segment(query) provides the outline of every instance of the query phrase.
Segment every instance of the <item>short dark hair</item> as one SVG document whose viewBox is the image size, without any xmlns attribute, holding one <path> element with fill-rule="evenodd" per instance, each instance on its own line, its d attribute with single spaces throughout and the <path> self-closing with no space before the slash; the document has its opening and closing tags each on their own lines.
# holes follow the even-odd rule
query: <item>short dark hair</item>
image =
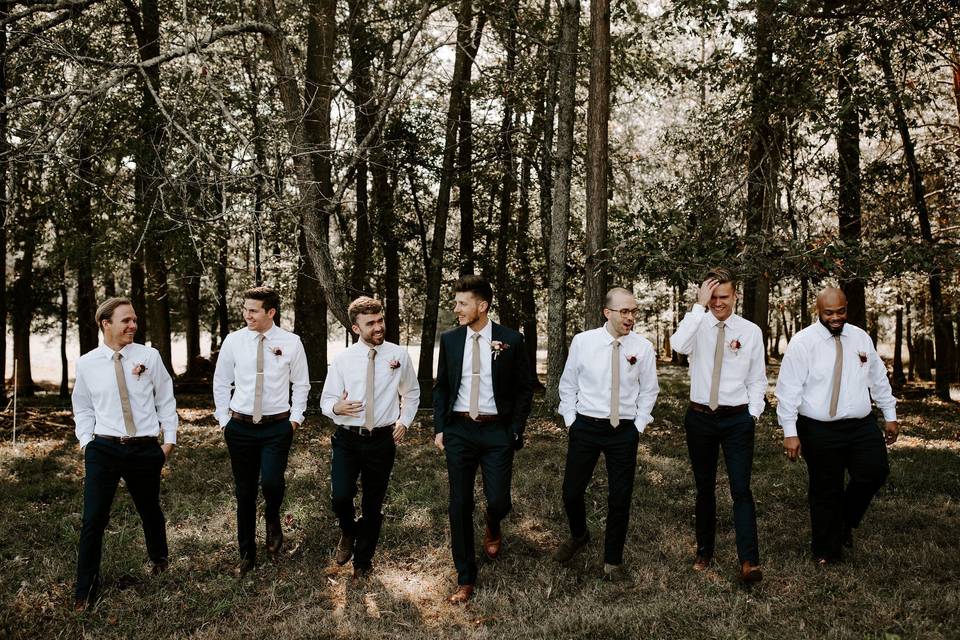
<svg viewBox="0 0 960 640">
<path fill-rule="evenodd" d="M 383 312 L 383 305 L 379 300 L 366 296 L 361 296 L 351 302 L 348 308 L 348 314 L 351 325 L 356 324 L 358 316 L 362 314 L 378 314 Z"/>
<path fill-rule="evenodd" d="M 249 299 L 254 300 L 261 301 L 265 311 L 272 309 L 276 309 L 276 313 L 279 317 L 281 300 L 279 295 L 273 288 L 266 286 L 260 286 L 247 289 L 243 293 L 243 300 Z"/>
<path fill-rule="evenodd" d="M 129 298 L 123 297 L 111 297 L 99 305 L 95 313 L 95 317 L 98 330 L 102 331 L 102 321 L 111 321 L 114 313 L 118 307 L 126 305 L 133 306 L 132 302 Z"/>
<path fill-rule="evenodd" d="M 737 286 L 737 281 L 733 273 L 730 269 L 723 267 L 711 267 L 704 276 L 703 280 L 704 282 L 711 279 L 715 280 L 720 284 L 731 283 L 735 289 Z"/>
<path fill-rule="evenodd" d="M 492 304 L 493 294 L 493 290 L 489 281 L 481 276 L 473 274 L 469 274 L 461 277 L 454 283 L 454 292 L 468 292 L 485 301 L 489 304 Z"/>
</svg>

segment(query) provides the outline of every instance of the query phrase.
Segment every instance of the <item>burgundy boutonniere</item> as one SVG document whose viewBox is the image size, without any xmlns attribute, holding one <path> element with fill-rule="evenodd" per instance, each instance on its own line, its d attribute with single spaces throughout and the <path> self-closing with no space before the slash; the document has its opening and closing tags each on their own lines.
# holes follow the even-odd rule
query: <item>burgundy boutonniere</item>
<svg viewBox="0 0 960 640">
<path fill-rule="evenodd" d="M 742 345 L 739 338 L 734 338 L 729 344 L 730 349 L 736 354 L 738 355 Z"/>
<path fill-rule="evenodd" d="M 146 365 L 142 363 L 138 363 L 132 370 L 132 374 L 138 379 L 140 378 L 143 373 L 147 371 Z"/>
<path fill-rule="evenodd" d="M 510 345 L 500 341 L 495 340 L 490 342 L 490 346 L 493 360 L 495 360 L 502 351 L 509 349 Z"/>
<path fill-rule="evenodd" d="M 868 359 L 868 356 L 866 352 L 859 351 L 858 355 L 861 365 L 862 366 L 867 363 Z"/>
<path fill-rule="evenodd" d="M 394 359 L 389 361 L 389 366 L 391 370 L 395 370 L 401 367 L 401 364 L 399 360 Z"/>
<path fill-rule="evenodd" d="M 270 347 L 271 352 L 277 357 L 283 356 L 282 355 L 282 349 L 279 347 Z"/>
<path fill-rule="evenodd" d="M 630 355 L 626 355 L 626 359 L 630 366 L 632 366 L 636 364 L 637 360 L 637 356 L 632 354 Z"/>
</svg>

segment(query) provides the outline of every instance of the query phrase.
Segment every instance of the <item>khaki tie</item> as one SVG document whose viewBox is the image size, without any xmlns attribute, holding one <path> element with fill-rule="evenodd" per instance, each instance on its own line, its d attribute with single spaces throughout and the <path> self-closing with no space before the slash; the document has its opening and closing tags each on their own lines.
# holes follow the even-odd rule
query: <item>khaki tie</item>
<svg viewBox="0 0 960 640">
<path fill-rule="evenodd" d="M 843 357 L 843 353 L 841 341 L 841 336 L 835 334 L 834 338 L 836 347 L 831 397 L 829 412 L 829 417 L 835 417 L 837 413 L 838 402 L 839 398 L 842 374 Z"/>
<path fill-rule="evenodd" d="M 375 428 L 374 420 L 375 418 L 375 358 L 378 352 L 372 348 L 368 352 L 368 360 L 366 374 L 365 420 L 364 425 L 366 429 L 371 430 Z"/>
<path fill-rule="evenodd" d="M 470 395 L 469 414 L 472 419 L 476 420 L 479 415 L 479 404 L 480 376 L 481 370 L 479 340 L 481 336 L 478 332 L 472 336 L 473 343 L 472 348 L 471 388 Z"/>
<path fill-rule="evenodd" d="M 719 393 L 720 379 L 725 341 L 725 323 L 722 321 L 717 324 L 718 329 L 714 357 L 709 400 L 709 405 L 710 409 L 715 411 L 719 405 Z"/>
<path fill-rule="evenodd" d="M 121 364 L 122 354 L 116 351 L 113 357 L 115 371 L 119 393 L 125 429 L 128 436 L 134 436 L 136 433 L 136 428 L 133 417 L 123 368 Z"/>
<path fill-rule="evenodd" d="M 257 354 L 257 359 L 256 363 L 257 367 L 256 375 L 253 417 L 254 423 L 260 423 L 263 415 L 264 366 L 264 346 L 265 336 L 261 334 L 258 339 Z"/>
<path fill-rule="evenodd" d="M 614 427 L 618 427 L 620 422 L 619 408 L 620 398 L 620 340 L 614 340 L 612 344 L 611 359 L 611 371 L 610 424 Z"/>
</svg>

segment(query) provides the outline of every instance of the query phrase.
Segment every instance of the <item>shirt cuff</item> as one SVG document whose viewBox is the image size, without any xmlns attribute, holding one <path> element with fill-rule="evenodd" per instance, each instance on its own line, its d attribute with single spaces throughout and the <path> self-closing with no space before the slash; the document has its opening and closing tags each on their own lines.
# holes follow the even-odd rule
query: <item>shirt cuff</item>
<svg viewBox="0 0 960 640">
<path fill-rule="evenodd" d="M 882 410 L 885 422 L 897 422 L 896 408 L 890 408 L 888 409 L 884 409 Z"/>
<path fill-rule="evenodd" d="M 172 444 L 176 445 L 177 439 L 177 429 L 175 426 L 171 428 L 166 427 L 162 428 L 163 436 L 163 444 Z"/>
<path fill-rule="evenodd" d="M 565 424 L 567 428 L 570 428 L 573 424 L 576 418 L 576 412 L 567 413 L 562 415 Z"/>
<path fill-rule="evenodd" d="M 291 413 L 289 420 L 291 422 L 295 422 L 301 425 L 304 421 L 304 416 L 305 418 L 303 411 L 295 414 Z"/>
<path fill-rule="evenodd" d="M 795 420 L 788 422 L 782 422 L 781 425 L 784 434 L 784 438 L 793 437 L 797 437 L 797 429 Z"/>
<path fill-rule="evenodd" d="M 643 433 L 648 425 L 651 423 L 649 422 L 642 422 L 639 420 L 635 420 L 635 426 L 639 433 Z"/>
<path fill-rule="evenodd" d="M 90 434 L 85 434 L 79 438 L 79 445 L 81 449 L 82 449 L 94 439 L 94 433 L 88 433 Z"/>
<path fill-rule="evenodd" d="M 214 415 L 220 427 L 225 427 L 229 423 L 230 419 L 229 412 L 223 414 L 215 413 Z"/>
</svg>

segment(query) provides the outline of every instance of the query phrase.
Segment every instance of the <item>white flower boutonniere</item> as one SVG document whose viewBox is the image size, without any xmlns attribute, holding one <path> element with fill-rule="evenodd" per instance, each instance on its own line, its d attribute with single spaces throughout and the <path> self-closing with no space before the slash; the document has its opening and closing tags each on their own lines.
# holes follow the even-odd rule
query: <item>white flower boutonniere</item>
<svg viewBox="0 0 960 640">
<path fill-rule="evenodd" d="M 137 363 L 132 370 L 132 374 L 138 379 L 140 379 L 141 375 L 148 370 L 145 364 L 141 363 Z"/>
<path fill-rule="evenodd" d="M 490 346 L 493 360 L 496 360 L 500 353 L 510 348 L 510 345 L 502 342 L 502 341 L 495 340 L 490 342 Z"/>
<path fill-rule="evenodd" d="M 739 353 L 742 345 L 738 336 L 730 342 L 728 346 L 738 357 Z"/>
</svg>

